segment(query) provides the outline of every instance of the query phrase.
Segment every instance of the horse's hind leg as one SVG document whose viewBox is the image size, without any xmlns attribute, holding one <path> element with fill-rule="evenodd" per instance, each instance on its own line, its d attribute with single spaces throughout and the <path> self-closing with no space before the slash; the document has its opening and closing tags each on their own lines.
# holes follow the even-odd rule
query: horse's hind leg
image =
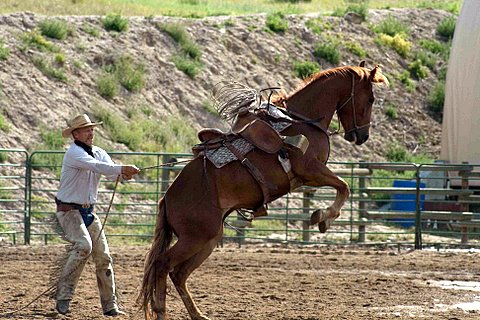
<svg viewBox="0 0 480 320">
<path fill-rule="evenodd" d="M 178 265 L 174 269 L 169 275 L 172 280 L 189 313 L 192 320 L 209 320 L 197 307 L 191 296 L 186 283 L 187 279 L 191 273 L 201 265 L 210 255 L 216 246 L 223 234 L 223 228 L 221 228 L 218 235 L 205 244 L 204 248 L 189 259 Z"/>
</svg>

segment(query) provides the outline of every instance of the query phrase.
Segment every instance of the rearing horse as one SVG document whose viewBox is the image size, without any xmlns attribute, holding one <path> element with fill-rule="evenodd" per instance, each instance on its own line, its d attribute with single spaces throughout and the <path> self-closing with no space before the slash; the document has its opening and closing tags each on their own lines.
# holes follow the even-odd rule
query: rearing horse
<svg viewBox="0 0 480 320">
<path fill-rule="evenodd" d="M 190 274 L 205 261 L 223 235 L 223 221 L 233 211 L 240 208 L 254 209 L 264 204 L 262 190 L 257 182 L 238 160 L 218 168 L 201 156 L 196 156 L 180 173 L 160 201 L 153 243 L 146 260 L 143 282 L 138 301 L 143 307 L 146 319 L 164 320 L 167 316 L 166 307 L 167 276 L 169 275 L 185 305 L 191 318 L 195 320 L 209 320 L 196 306 L 187 288 L 186 281 Z M 291 94 L 274 98 L 273 103 L 285 108 L 287 113 L 297 121 L 280 133 L 285 136 L 304 135 L 309 142 L 305 151 L 284 142 L 283 149 L 287 154 L 296 183 L 291 187 L 291 180 L 282 167 L 277 156 L 255 148 L 247 154 L 248 159 L 261 172 L 268 183 L 276 186 L 272 199 L 278 198 L 301 185 L 317 187 L 330 186 L 336 189 L 337 193 L 333 204 L 325 210 L 317 210 L 312 214 L 311 223 L 317 224 L 321 232 L 325 232 L 333 221 L 340 215 L 340 210 L 349 195 L 349 187 L 343 179 L 335 175 L 326 165 L 329 153 L 329 136 L 327 130 L 333 117 L 336 112 L 345 131 L 344 139 L 359 145 L 368 140 L 373 100 L 373 83 L 389 83 L 377 66 L 371 70 L 366 68 L 363 61 L 358 67 L 339 67 L 319 73 L 306 80 L 300 88 Z M 174 234 L 178 240 L 171 246 Z"/>
</svg>

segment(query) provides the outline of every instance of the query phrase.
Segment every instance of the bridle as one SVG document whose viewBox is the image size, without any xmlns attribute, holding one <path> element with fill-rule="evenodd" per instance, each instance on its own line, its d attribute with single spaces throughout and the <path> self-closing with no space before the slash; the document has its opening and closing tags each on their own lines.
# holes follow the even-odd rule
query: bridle
<svg viewBox="0 0 480 320">
<path fill-rule="evenodd" d="M 352 132 L 356 132 L 361 129 L 368 127 L 371 125 L 371 121 L 363 125 L 359 126 L 358 127 L 356 118 L 355 99 L 355 81 L 353 73 L 352 76 L 352 86 L 351 92 L 349 98 L 345 101 L 337 108 L 335 112 L 337 115 L 338 122 L 340 127 L 341 124 L 339 116 L 339 112 L 347 105 L 347 103 L 351 101 L 353 117 L 353 128 L 347 131 L 345 131 L 345 134 L 348 134 Z M 341 132 L 337 129 L 336 131 L 332 132 L 332 134 L 338 134 Z"/>
</svg>

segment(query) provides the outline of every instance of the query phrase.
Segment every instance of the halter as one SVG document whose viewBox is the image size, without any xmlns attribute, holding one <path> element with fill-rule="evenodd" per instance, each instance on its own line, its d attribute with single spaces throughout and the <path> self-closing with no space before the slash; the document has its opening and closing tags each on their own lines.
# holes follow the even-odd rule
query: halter
<svg viewBox="0 0 480 320">
<path fill-rule="evenodd" d="M 346 106 L 349 101 L 352 101 L 351 106 L 352 104 L 353 118 L 353 128 L 347 131 L 345 131 L 345 135 L 350 133 L 366 127 L 370 126 L 371 122 L 370 120 L 367 124 L 366 124 L 359 126 L 358 127 L 356 119 L 355 100 L 355 87 L 354 76 L 352 73 L 352 86 L 351 93 L 349 97 L 341 106 L 337 108 L 335 112 L 336 112 L 339 125 L 341 125 L 339 114 L 340 110 Z M 341 131 L 337 130 L 331 133 L 334 134 L 339 134 L 340 132 Z"/>
</svg>

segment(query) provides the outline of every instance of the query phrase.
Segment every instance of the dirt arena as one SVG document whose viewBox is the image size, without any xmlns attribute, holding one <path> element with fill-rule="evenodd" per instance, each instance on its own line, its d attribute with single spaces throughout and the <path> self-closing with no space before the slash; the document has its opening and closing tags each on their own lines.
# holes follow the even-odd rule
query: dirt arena
<svg viewBox="0 0 480 320">
<path fill-rule="evenodd" d="M 480 319 L 480 289 L 476 281 L 480 281 L 480 252 L 453 252 L 376 250 L 372 249 L 304 248 L 261 246 L 247 246 L 240 249 L 232 244 L 215 250 L 211 257 L 191 277 L 189 283 L 191 291 L 201 310 L 212 319 L 250 320 L 283 319 L 311 320 L 322 319 Z M 49 273 L 55 259 L 65 251 L 62 245 L 43 246 L 0 246 L 0 319 L 103 319 L 99 303 L 93 264 L 89 262 L 82 275 L 72 306 L 72 312 L 68 317 L 57 315 L 54 309 L 54 301 L 44 296 L 24 310 L 8 317 L 5 313 L 22 307 L 48 288 Z M 121 295 L 121 304 L 129 319 L 144 319 L 134 302 L 140 283 L 143 261 L 147 248 L 112 246 L 118 289 Z M 166 302 L 172 319 L 189 319 L 178 294 L 173 289 Z M 451 281 L 466 281 L 467 288 L 445 289 L 440 284 L 456 284 Z"/>
</svg>

